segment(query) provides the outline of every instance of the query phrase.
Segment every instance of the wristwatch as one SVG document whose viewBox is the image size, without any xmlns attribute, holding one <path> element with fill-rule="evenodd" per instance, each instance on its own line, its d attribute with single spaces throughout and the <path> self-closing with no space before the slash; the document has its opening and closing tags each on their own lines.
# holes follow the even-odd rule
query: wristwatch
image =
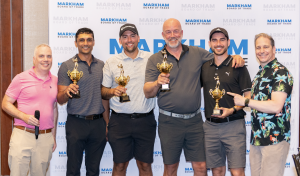
<svg viewBox="0 0 300 176">
<path fill-rule="evenodd" d="M 235 114 L 237 111 L 235 107 L 234 106 L 232 107 L 234 111 L 233 112 L 232 114 Z"/>
<path fill-rule="evenodd" d="M 250 99 L 246 98 L 245 101 L 245 107 L 249 107 L 248 106 Z"/>
</svg>

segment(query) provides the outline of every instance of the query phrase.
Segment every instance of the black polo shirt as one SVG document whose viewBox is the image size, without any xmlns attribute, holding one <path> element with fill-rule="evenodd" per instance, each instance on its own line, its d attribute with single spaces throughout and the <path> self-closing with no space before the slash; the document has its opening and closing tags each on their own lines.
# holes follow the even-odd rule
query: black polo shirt
<svg viewBox="0 0 300 176">
<path fill-rule="evenodd" d="M 77 83 L 79 87 L 81 98 L 75 99 L 77 98 L 70 99 L 68 100 L 67 109 L 68 114 L 88 115 L 95 114 L 102 114 L 105 110 L 102 104 L 101 90 L 101 86 L 103 78 L 103 72 L 104 62 L 92 56 L 92 62 L 90 66 L 88 65 L 86 61 L 82 61 L 77 54 L 75 56 L 68 60 L 62 63 L 59 69 L 58 74 L 58 85 L 69 86 L 72 82 L 67 73 L 69 69 L 71 72 L 74 68 L 75 64 L 72 60 L 73 58 L 77 57 L 78 61 L 78 72 L 82 71 L 83 75 L 81 79 Z"/>
<path fill-rule="evenodd" d="M 214 90 L 216 86 L 216 80 L 213 78 L 219 76 L 220 86 L 220 90 L 225 89 L 225 94 L 219 101 L 219 107 L 231 108 L 234 106 L 234 102 L 233 97 L 227 94 L 227 92 L 231 92 L 236 93 L 241 95 L 247 91 L 251 91 L 251 85 L 252 87 L 250 76 L 246 66 L 238 68 L 232 68 L 232 62 L 233 58 L 229 55 L 218 67 L 214 62 L 214 59 L 211 60 L 205 63 L 202 67 L 201 81 L 203 86 L 203 90 L 205 105 L 205 114 L 206 118 L 211 118 L 212 113 L 216 103 L 215 101 L 209 93 L 210 89 Z M 242 108 L 236 114 L 230 115 L 236 117 L 244 117 L 245 113 Z"/>
<path fill-rule="evenodd" d="M 200 78 L 201 68 L 203 63 L 213 58 L 213 54 L 199 47 L 193 46 L 182 45 L 182 51 L 179 61 L 174 56 L 167 52 L 167 63 L 172 63 L 173 67 L 170 73 L 170 87 L 171 91 L 167 92 L 161 92 L 159 91 L 157 95 L 158 99 L 158 106 L 162 109 L 170 112 L 183 114 L 188 113 L 192 113 L 196 111 L 200 108 L 201 102 L 201 89 Z M 157 52 L 159 53 L 154 54 L 149 58 L 146 69 L 146 75 L 145 82 L 152 82 L 156 81 L 160 73 L 157 67 L 157 63 L 162 63 L 163 59 L 163 56 L 161 52 Z"/>
</svg>

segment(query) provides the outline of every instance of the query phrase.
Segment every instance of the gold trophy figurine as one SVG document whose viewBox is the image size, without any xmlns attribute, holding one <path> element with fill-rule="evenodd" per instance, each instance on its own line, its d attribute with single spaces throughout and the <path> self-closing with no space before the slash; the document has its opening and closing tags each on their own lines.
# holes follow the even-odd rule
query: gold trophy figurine
<svg viewBox="0 0 300 176">
<path fill-rule="evenodd" d="M 168 64 L 167 61 L 167 54 L 166 50 L 162 50 L 164 51 L 161 51 L 163 55 L 164 56 L 163 61 L 161 64 L 157 63 L 157 67 L 160 72 L 162 73 L 166 73 L 166 74 L 170 73 L 171 69 L 173 68 L 173 64 L 172 63 Z M 171 89 L 170 90 L 169 84 L 163 84 L 161 90 L 166 91 L 170 91 Z"/>
<path fill-rule="evenodd" d="M 218 76 L 213 78 L 216 80 L 217 80 L 216 86 L 214 90 L 210 89 L 209 93 L 211 93 L 209 94 L 213 96 L 212 97 L 216 102 L 216 104 L 213 110 L 213 115 L 221 115 L 221 112 L 219 108 L 219 101 L 223 96 L 224 94 L 225 96 L 225 91 L 223 88 L 222 92 L 219 88 L 220 85 L 219 78 Z"/>
<path fill-rule="evenodd" d="M 69 69 L 67 73 L 68 75 L 75 85 L 77 84 L 77 83 L 83 75 L 83 73 L 81 70 L 80 72 L 76 69 L 78 69 L 78 61 L 76 57 L 73 60 L 74 63 L 75 61 L 75 66 L 72 72 Z M 70 93 L 72 96 L 72 98 L 80 98 L 80 92 L 79 89 L 77 94 L 73 94 L 71 91 Z"/>
<path fill-rule="evenodd" d="M 130 77 L 129 76 L 125 77 L 124 74 L 124 70 L 122 64 L 116 66 L 119 66 L 117 67 L 121 69 L 120 75 L 119 77 L 115 77 L 115 82 L 119 85 L 123 87 L 125 87 L 128 83 L 130 79 Z M 120 101 L 121 103 L 125 102 L 129 102 L 130 101 L 129 96 L 125 93 L 123 93 L 120 97 Z"/>
</svg>

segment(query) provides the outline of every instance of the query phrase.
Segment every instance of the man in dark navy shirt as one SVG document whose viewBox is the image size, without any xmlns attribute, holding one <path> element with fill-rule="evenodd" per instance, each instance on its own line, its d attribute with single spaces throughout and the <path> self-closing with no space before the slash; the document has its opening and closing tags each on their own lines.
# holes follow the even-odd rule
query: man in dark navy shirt
<svg viewBox="0 0 300 176">
<path fill-rule="evenodd" d="M 243 106 L 234 106 L 234 102 L 233 97 L 226 94 L 219 100 L 219 104 L 221 112 L 220 115 L 213 115 L 214 109 L 216 102 L 210 93 L 213 90 L 217 87 L 222 91 L 223 90 L 233 92 L 242 95 L 246 97 L 250 97 L 251 81 L 248 71 L 246 67 L 235 68 L 231 67 L 232 61 L 232 56 L 229 55 L 227 50 L 230 44 L 229 36 L 226 30 L 218 27 L 212 30 L 209 37 L 210 37 L 209 45 L 214 53 L 214 58 L 203 64 L 201 78 L 203 87 L 205 104 L 205 111 L 206 121 L 203 126 L 205 137 L 205 142 L 206 160 L 207 168 L 212 168 L 213 176 L 225 176 L 226 166 L 226 156 L 228 161 L 228 166 L 233 176 L 244 176 L 244 170 L 246 162 L 246 133 Z"/>
</svg>

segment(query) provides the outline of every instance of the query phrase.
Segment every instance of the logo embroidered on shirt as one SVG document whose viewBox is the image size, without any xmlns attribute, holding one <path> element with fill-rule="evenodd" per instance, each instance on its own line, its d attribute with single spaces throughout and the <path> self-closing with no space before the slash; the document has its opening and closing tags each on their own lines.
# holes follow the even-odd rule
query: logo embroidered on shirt
<svg viewBox="0 0 300 176">
<path fill-rule="evenodd" d="M 229 77 L 230 72 L 225 72 Z"/>
</svg>

